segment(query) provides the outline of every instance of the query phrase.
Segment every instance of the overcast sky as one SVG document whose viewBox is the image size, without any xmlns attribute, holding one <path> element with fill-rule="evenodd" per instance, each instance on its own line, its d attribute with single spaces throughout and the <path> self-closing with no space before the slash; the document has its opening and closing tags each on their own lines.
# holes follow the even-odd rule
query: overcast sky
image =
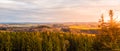
<svg viewBox="0 0 120 51">
<path fill-rule="evenodd" d="M 109 9 L 113 9 L 117 14 L 115 15 L 118 17 L 120 17 L 119 15 L 120 11 L 120 0 L 0 0 L 0 22 L 98 22 L 98 18 L 99 19 L 101 14 L 104 13 L 105 16 L 107 17 L 107 14 Z M 107 19 L 108 19 L 108 18 L 104 18 Z"/>
</svg>

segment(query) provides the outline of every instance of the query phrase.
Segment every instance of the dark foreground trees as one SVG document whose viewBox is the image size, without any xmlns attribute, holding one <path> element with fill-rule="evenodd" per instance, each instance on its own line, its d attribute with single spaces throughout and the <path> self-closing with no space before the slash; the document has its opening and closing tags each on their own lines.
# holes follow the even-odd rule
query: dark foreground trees
<svg viewBox="0 0 120 51">
<path fill-rule="evenodd" d="M 92 45 L 94 40 L 94 36 L 90 36 L 78 34 L 63 33 L 57 32 L 1 32 L 0 35 L 0 51 L 91 51 L 93 50 Z"/>
<path fill-rule="evenodd" d="M 113 36 L 112 34 L 112 36 L 106 33 L 103 33 L 107 35 L 100 34 L 102 35 L 95 35 L 97 36 L 82 34 L 73 34 L 69 33 L 53 32 L 0 32 L 0 51 L 94 51 L 105 50 L 105 51 L 107 50 L 111 51 L 109 50 L 114 50 L 118 49 L 116 50 L 120 49 L 120 40 L 119 36 Z"/>
</svg>

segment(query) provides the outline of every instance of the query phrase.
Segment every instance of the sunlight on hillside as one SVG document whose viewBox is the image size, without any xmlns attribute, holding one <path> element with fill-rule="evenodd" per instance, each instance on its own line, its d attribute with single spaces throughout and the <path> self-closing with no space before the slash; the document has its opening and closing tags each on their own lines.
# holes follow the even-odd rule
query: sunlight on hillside
<svg viewBox="0 0 120 51">
<path fill-rule="evenodd" d="M 85 30 L 92 29 L 100 29 L 98 27 L 94 27 L 82 26 L 78 26 L 72 25 L 74 26 L 69 26 L 69 28 L 76 29 L 81 29 Z"/>
</svg>

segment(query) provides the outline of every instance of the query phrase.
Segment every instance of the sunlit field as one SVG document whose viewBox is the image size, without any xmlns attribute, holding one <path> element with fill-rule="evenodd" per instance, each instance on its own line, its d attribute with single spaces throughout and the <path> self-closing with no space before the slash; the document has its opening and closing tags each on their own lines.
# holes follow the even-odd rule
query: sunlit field
<svg viewBox="0 0 120 51">
<path fill-rule="evenodd" d="M 84 30 L 95 29 L 93 30 L 97 29 L 101 29 L 98 27 L 94 27 L 82 26 L 76 26 L 72 25 L 74 26 L 69 26 L 69 28 L 76 29 L 80 29 Z"/>
</svg>

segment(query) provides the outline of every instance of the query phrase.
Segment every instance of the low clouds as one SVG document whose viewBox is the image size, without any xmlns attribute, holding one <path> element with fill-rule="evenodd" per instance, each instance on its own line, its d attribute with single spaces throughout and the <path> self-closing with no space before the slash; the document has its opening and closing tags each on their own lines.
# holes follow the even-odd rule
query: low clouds
<svg viewBox="0 0 120 51">
<path fill-rule="evenodd" d="M 98 18 L 101 13 L 102 13 L 101 10 L 105 10 L 110 8 L 111 9 L 116 9 L 118 10 L 119 8 L 120 3 L 119 5 L 119 3 L 120 1 L 118 0 L 113 1 L 115 0 L 0 0 L 0 22 L 77 22 L 75 21 L 79 22 L 83 22 L 88 20 L 88 18 L 91 19 L 96 19 L 91 21 L 91 22 L 93 21 L 97 21 Z"/>
</svg>

